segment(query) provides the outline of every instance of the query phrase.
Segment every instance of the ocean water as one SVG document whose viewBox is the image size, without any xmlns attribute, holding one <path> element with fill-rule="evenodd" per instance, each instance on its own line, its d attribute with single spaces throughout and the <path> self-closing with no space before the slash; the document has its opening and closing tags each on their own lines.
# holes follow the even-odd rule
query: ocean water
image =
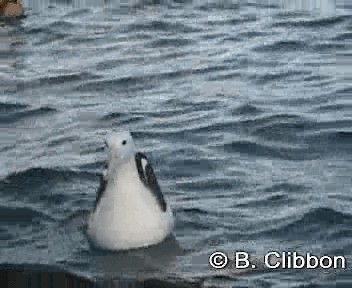
<svg viewBox="0 0 352 288">
<path fill-rule="evenodd" d="M 195 281 L 206 287 L 352 287 L 352 190 L 352 16 L 350 1 L 249 0 L 195 1 L 91 1 L 65 0 L 35 2 L 27 0 L 24 4 L 26 17 L 0 20 L 0 263 L 53 266 L 93 278 L 136 278 L 141 277 L 172 278 Z M 132 131 L 138 148 L 151 159 L 164 194 L 176 217 L 175 238 L 153 247 L 126 252 L 101 251 L 91 247 L 85 234 L 83 215 L 93 207 L 105 153 L 101 147 L 107 134 L 120 129 Z M 260 260 L 268 251 L 294 251 L 305 254 L 346 256 L 347 269 L 313 270 L 240 270 L 230 267 L 217 271 L 208 265 L 208 256 L 215 251 L 230 253 L 241 250 Z"/>
</svg>

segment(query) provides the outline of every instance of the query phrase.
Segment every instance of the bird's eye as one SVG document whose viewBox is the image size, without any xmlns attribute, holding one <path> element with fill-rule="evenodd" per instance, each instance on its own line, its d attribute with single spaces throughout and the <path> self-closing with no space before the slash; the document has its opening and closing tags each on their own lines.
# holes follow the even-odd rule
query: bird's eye
<svg viewBox="0 0 352 288">
<path fill-rule="evenodd" d="M 125 140 L 123 140 L 122 143 L 122 145 L 126 145 L 127 141 Z"/>
</svg>

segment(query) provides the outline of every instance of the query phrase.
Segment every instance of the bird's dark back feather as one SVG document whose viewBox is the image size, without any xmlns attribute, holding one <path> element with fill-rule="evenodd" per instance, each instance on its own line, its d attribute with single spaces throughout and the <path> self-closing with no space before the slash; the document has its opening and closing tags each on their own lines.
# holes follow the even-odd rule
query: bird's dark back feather
<svg viewBox="0 0 352 288">
<path fill-rule="evenodd" d="M 161 209 L 161 210 L 165 212 L 167 207 L 166 202 L 163 195 L 155 174 L 154 171 L 147 158 L 143 153 L 139 152 L 138 151 L 135 155 L 135 159 L 138 172 L 140 179 L 148 189 L 152 192 L 158 203 Z M 147 163 L 145 170 L 143 169 L 142 160 L 143 158 Z"/>
<path fill-rule="evenodd" d="M 94 212 L 96 208 L 100 201 L 100 200 L 102 197 L 105 191 L 107 185 L 107 181 L 102 174 L 100 175 L 99 176 L 100 180 L 100 184 L 96 195 L 96 200 L 94 210 Z"/>
</svg>

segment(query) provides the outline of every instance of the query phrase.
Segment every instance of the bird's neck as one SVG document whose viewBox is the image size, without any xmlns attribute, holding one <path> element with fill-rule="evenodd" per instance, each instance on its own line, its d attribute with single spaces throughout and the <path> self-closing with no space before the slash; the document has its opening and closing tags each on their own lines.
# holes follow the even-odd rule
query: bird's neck
<svg viewBox="0 0 352 288">
<path fill-rule="evenodd" d="M 110 178 L 113 182 L 117 182 L 119 178 L 120 179 L 124 178 L 130 175 L 130 176 L 135 174 L 136 172 L 136 166 L 134 158 L 133 157 L 121 163 L 114 165 L 111 166 L 109 173 L 109 181 L 110 183 Z"/>
</svg>

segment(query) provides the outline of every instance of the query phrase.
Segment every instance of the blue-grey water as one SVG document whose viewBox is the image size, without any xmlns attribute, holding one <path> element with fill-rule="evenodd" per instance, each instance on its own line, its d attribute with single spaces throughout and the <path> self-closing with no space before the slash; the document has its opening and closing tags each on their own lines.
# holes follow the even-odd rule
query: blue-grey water
<svg viewBox="0 0 352 288">
<path fill-rule="evenodd" d="M 252 0 L 192 1 L 70 1 L 24 1 L 26 17 L 0 20 L 0 263 L 52 265 L 92 277 L 133 277 L 152 273 L 162 278 L 200 279 L 205 286 L 222 287 L 352 287 L 352 211 L 352 48 L 352 7 L 349 1 Z M 106 158 L 102 145 L 105 136 L 112 130 L 132 130 L 137 145 L 151 160 L 166 198 L 172 207 L 176 218 L 175 237 L 184 252 L 176 251 L 174 243 L 167 242 L 150 248 L 121 253 L 95 250 L 89 245 L 82 221 L 69 215 L 83 213 L 93 207 L 101 168 Z M 213 271 L 207 263 L 207 255 L 216 250 L 228 252 L 244 249 L 256 258 L 271 250 L 346 256 L 347 270 L 272 270 L 238 274 L 236 270 Z"/>
</svg>

